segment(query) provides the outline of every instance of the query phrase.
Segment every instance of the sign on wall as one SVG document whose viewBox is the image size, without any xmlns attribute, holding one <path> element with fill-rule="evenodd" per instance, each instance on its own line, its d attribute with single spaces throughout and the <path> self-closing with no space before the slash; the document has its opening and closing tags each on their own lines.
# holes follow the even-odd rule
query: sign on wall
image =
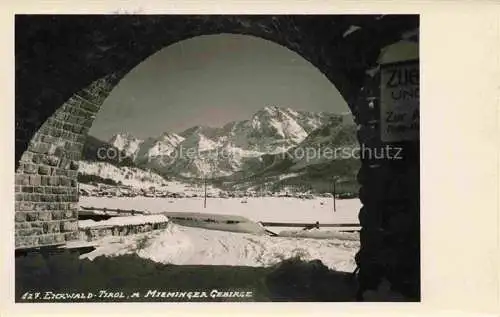
<svg viewBox="0 0 500 317">
<path fill-rule="evenodd" d="M 384 64 L 380 65 L 381 77 L 381 85 L 380 106 L 381 116 L 380 120 L 381 128 L 381 140 L 384 142 L 391 142 L 419 140 L 419 63 L 417 59 L 412 61 L 408 61 Z"/>
</svg>

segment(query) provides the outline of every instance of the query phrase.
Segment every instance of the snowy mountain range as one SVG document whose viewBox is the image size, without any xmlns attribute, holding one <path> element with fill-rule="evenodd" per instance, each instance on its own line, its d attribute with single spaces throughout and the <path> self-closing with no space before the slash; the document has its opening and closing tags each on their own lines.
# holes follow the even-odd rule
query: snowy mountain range
<svg viewBox="0 0 500 317">
<path fill-rule="evenodd" d="M 193 178 L 229 176 L 239 171 L 260 168 L 263 155 L 271 155 L 285 152 L 299 145 L 314 131 L 326 125 L 342 126 L 343 116 L 322 112 L 314 112 L 296 111 L 289 108 L 282 108 L 275 106 L 269 106 L 261 109 L 246 120 L 231 122 L 221 127 L 195 126 L 179 133 L 165 132 L 160 136 L 143 140 L 135 137 L 128 133 L 121 133 L 114 136 L 109 140 L 109 144 L 119 150 L 124 155 L 131 158 L 137 166 L 153 169 L 163 174 Z"/>
<path fill-rule="evenodd" d="M 332 177 L 341 177 L 343 182 L 340 186 L 347 192 L 357 192 L 358 186 L 356 177 L 360 164 L 359 160 L 339 157 L 334 159 L 322 156 L 310 158 L 298 155 L 312 148 L 326 149 L 351 148 L 357 146 L 356 127 L 349 116 L 326 113 L 305 112 L 276 107 L 265 107 L 254 114 L 247 120 L 232 122 L 220 127 L 195 126 L 178 133 L 166 132 L 159 136 L 145 139 L 139 139 L 128 133 L 115 134 L 107 143 L 89 135 L 84 146 L 84 155 L 80 170 L 81 175 L 91 175 L 136 187 L 162 187 L 167 182 L 177 181 L 188 184 L 201 182 L 200 178 L 207 176 L 212 184 L 219 188 L 229 190 L 259 189 L 274 190 L 287 190 L 298 186 L 320 192 L 330 191 Z M 117 155 L 103 158 L 99 154 L 108 153 Z"/>
<path fill-rule="evenodd" d="M 311 132 L 302 142 L 283 153 L 263 155 L 261 163 L 253 170 L 237 172 L 229 177 L 218 179 L 219 185 L 231 190 L 240 190 L 249 189 L 254 190 L 289 191 L 300 190 L 304 191 L 309 190 L 316 192 L 332 192 L 332 179 L 336 178 L 341 182 L 336 186 L 340 192 L 357 193 L 359 186 L 356 177 L 360 167 L 360 160 L 352 155 L 359 146 L 356 136 L 356 124 L 339 124 L 334 121 Z"/>
</svg>

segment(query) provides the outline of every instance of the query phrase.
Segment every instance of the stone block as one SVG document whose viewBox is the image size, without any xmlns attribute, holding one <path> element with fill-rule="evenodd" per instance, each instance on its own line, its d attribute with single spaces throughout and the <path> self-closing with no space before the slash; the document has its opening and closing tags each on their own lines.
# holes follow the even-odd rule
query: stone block
<svg viewBox="0 0 500 317">
<path fill-rule="evenodd" d="M 35 203 L 34 206 L 34 210 L 37 211 L 43 211 L 47 210 L 47 206 L 48 207 L 46 203 Z"/>
<path fill-rule="evenodd" d="M 44 164 L 51 166 L 57 166 L 59 163 L 59 157 L 58 157 L 54 155 L 47 155 L 44 159 Z"/>
<path fill-rule="evenodd" d="M 72 125 L 68 123 L 62 123 L 62 129 L 66 131 L 72 131 L 73 125 Z"/>
<path fill-rule="evenodd" d="M 64 123 L 59 120 L 56 120 L 56 119 L 52 121 L 52 126 L 55 127 L 55 128 L 61 130 L 59 129 L 63 129 L 64 125 Z"/>
<path fill-rule="evenodd" d="M 66 170 L 66 176 L 67 176 L 72 179 L 75 179 L 76 180 L 78 176 L 78 170 Z"/>
<path fill-rule="evenodd" d="M 44 186 L 49 186 L 50 184 L 50 176 L 41 176 L 41 185 Z"/>
<path fill-rule="evenodd" d="M 39 167 L 35 164 L 34 164 L 27 163 L 23 164 L 23 169 L 24 173 L 31 174 L 33 174 L 37 172 L 38 168 Z"/>
<path fill-rule="evenodd" d="M 58 186 L 60 183 L 60 177 L 58 176 L 50 176 L 49 181 L 49 185 L 52 186 Z"/>
<path fill-rule="evenodd" d="M 57 141 L 57 138 L 53 137 L 54 136 L 45 135 L 43 136 L 42 137 L 42 142 L 49 143 L 49 144 L 53 143 Z"/>
<path fill-rule="evenodd" d="M 24 202 L 20 202 L 19 210 L 22 211 L 30 211 L 34 210 L 34 204 L 32 202 L 22 201 Z"/>
<path fill-rule="evenodd" d="M 73 232 L 69 232 L 64 234 L 64 237 L 66 241 L 70 241 L 77 240 L 79 237 L 79 232 L 75 232 L 77 231 Z"/>
<path fill-rule="evenodd" d="M 56 235 L 50 234 L 52 235 L 44 235 L 39 237 L 39 244 L 42 245 L 50 245 L 57 244 Z"/>
<path fill-rule="evenodd" d="M 38 169 L 38 173 L 41 175 L 49 175 L 51 172 L 51 168 L 49 166 L 41 165 L 40 165 Z"/>
<path fill-rule="evenodd" d="M 31 200 L 33 202 L 40 202 L 42 201 L 41 199 L 43 195 L 44 197 L 44 194 L 40 194 L 34 193 L 33 194 L 29 194 L 31 195 L 29 200 Z"/>
<path fill-rule="evenodd" d="M 16 230 L 15 234 L 19 236 L 32 236 L 39 235 L 43 234 L 43 230 L 40 228 L 31 228 L 27 229 L 20 229 Z"/>
<path fill-rule="evenodd" d="M 27 220 L 27 216 L 25 212 L 17 211 L 15 213 L 15 222 L 25 222 Z"/>
<path fill-rule="evenodd" d="M 26 220 L 29 221 L 38 221 L 39 219 L 39 212 L 27 212 L 26 214 L 25 212 L 26 218 Z"/>
<path fill-rule="evenodd" d="M 71 132 L 75 133 L 76 134 L 82 133 L 81 132 L 82 128 L 83 127 L 77 124 L 73 124 L 72 127 Z"/>
<path fill-rule="evenodd" d="M 55 243 L 60 244 L 65 242 L 65 235 L 63 234 L 57 234 L 55 237 Z"/>
<path fill-rule="evenodd" d="M 46 143 L 38 142 L 34 144 L 33 145 L 30 149 L 33 152 L 42 154 L 46 154 L 48 153 L 50 149 L 50 145 Z"/>
<path fill-rule="evenodd" d="M 20 161 L 23 162 L 32 162 L 34 154 L 35 153 L 33 153 L 29 151 L 25 151 L 21 157 Z"/>
<path fill-rule="evenodd" d="M 65 212 L 60 210 L 55 210 L 51 212 L 52 214 L 52 219 L 55 220 L 60 220 L 65 219 Z"/>
<path fill-rule="evenodd" d="M 55 194 L 64 195 L 64 194 L 68 194 L 67 189 L 64 187 L 57 187 L 53 188 Z"/>
<path fill-rule="evenodd" d="M 54 114 L 55 119 L 62 121 L 67 121 L 69 116 L 68 114 L 63 111 L 59 111 Z M 62 108 L 61 110 L 63 110 Z"/>
<path fill-rule="evenodd" d="M 54 136 L 52 137 L 60 138 L 62 135 L 62 130 L 59 128 L 55 127 L 53 128 L 52 129 L 50 135 Z M 56 124 L 59 126 L 60 126 L 60 124 Z"/>
<path fill-rule="evenodd" d="M 85 91 L 82 91 L 78 92 L 78 95 L 84 99 L 84 101 L 81 105 L 80 108 L 92 113 L 94 113 L 98 111 L 99 109 L 99 107 L 88 101 L 86 100 L 91 100 L 93 99 L 89 93 Z"/>
<path fill-rule="evenodd" d="M 32 162 L 35 164 L 43 164 L 43 161 L 44 155 L 40 154 L 34 154 L 32 158 Z"/>
<path fill-rule="evenodd" d="M 67 171 L 64 169 L 58 168 L 54 168 L 54 172 L 53 175 L 62 176 L 67 176 Z"/>
<path fill-rule="evenodd" d="M 15 225 L 15 229 L 16 231 L 21 229 L 29 229 L 31 228 L 31 224 L 28 222 L 16 222 Z"/>
<path fill-rule="evenodd" d="M 36 186 L 38 187 L 34 187 L 34 193 L 42 194 L 45 193 L 45 188 L 40 186 Z"/>
<path fill-rule="evenodd" d="M 60 177 L 60 181 L 59 181 L 61 186 L 70 187 L 71 185 L 71 180 L 69 178 L 65 177 Z"/>
<path fill-rule="evenodd" d="M 26 247 L 30 247 L 39 245 L 39 237 L 27 236 L 16 236 L 15 239 L 15 248 Z"/>
<path fill-rule="evenodd" d="M 44 212 L 39 212 L 38 219 L 41 221 L 51 221 L 52 219 L 52 214 L 50 212 L 46 211 Z"/>
<path fill-rule="evenodd" d="M 33 193 L 33 186 L 21 186 L 21 192 L 26 193 Z"/>
<path fill-rule="evenodd" d="M 60 230 L 60 223 L 58 222 L 45 222 L 43 225 L 43 232 L 46 234 L 54 233 L 58 233 Z"/>
<path fill-rule="evenodd" d="M 25 177 L 25 175 L 21 174 L 16 174 L 15 177 L 15 185 L 23 185 L 23 181 Z"/>
<path fill-rule="evenodd" d="M 41 184 L 41 176 L 39 175 L 30 175 L 29 178 L 29 184 L 33 186 L 40 186 Z"/>
<path fill-rule="evenodd" d="M 78 229 L 78 225 L 77 221 L 64 221 L 66 222 L 61 222 L 61 231 L 65 232 L 72 231 L 77 231 Z"/>
<path fill-rule="evenodd" d="M 68 108 L 68 112 L 71 112 L 78 109 L 80 106 L 82 102 L 82 100 L 76 97 L 71 97 L 66 103 L 66 108 Z"/>
</svg>

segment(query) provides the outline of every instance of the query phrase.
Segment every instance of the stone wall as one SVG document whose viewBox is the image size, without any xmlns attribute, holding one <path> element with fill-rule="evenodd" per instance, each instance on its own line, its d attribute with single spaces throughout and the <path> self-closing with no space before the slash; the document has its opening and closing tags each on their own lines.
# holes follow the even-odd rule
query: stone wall
<svg viewBox="0 0 500 317">
<path fill-rule="evenodd" d="M 146 223 L 138 225 L 113 226 L 101 227 L 79 228 L 79 238 L 84 241 L 94 241 L 100 238 L 110 236 L 123 236 L 147 232 L 164 229 L 168 227 L 168 221 L 163 222 L 153 223 Z"/>
<path fill-rule="evenodd" d="M 78 238 L 78 184 L 77 180 L 78 166 L 84 142 L 87 136 L 88 131 L 102 103 L 118 79 L 114 74 L 96 81 L 73 96 L 56 111 L 41 127 L 28 144 L 28 149 L 22 154 L 15 176 L 15 248 L 22 248 L 59 244 Z"/>
<path fill-rule="evenodd" d="M 361 186 L 359 196 L 363 205 L 359 214 L 359 220 L 362 227 L 360 234 L 361 247 L 356 256 L 356 262 L 359 268 L 360 291 L 376 290 L 384 278 L 394 290 L 413 300 L 420 300 L 420 213 L 419 206 L 420 192 L 419 141 L 412 142 L 392 143 L 391 146 L 401 148 L 401 159 L 375 158 L 364 157 L 358 175 L 358 180 Z M 361 90 L 354 109 L 356 121 L 358 125 L 358 138 L 360 145 L 372 150 L 380 149 L 386 146 L 380 139 L 380 75 L 378 71 L 374 76 L 366 76 L 365 84 Z"/>
</svg>

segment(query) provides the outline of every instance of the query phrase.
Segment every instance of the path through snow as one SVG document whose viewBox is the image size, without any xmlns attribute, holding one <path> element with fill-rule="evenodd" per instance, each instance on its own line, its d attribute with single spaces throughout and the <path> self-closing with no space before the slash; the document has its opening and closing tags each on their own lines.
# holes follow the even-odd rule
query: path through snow
<svg viewBox="0 0 500 317">
<path fill-rule="evenodd" d="M 82 258 L 93 259 L 99 255 L 112 256 L 134 253 L 157 262 L 181 265 L 224 265 L 247 266 L 270 266 L 290 257 L 299 256 L 304 260 L 320 259 L 327 267 L 340 271 L 352 272 L 355 267 L 354 256 L 359 248 L 359 241 L 339 238 L 333 239 L 314 239 L 279 237 L 272 237 L 264 235 L 255 235 L 243 233 L 237 233 L 182 226 L 170 223 L 166 229 L 137 235 L 120 237 L 106 237 L 99 241 L 99 246 L 92 252 L 82 255 Z"/>
</svg>

